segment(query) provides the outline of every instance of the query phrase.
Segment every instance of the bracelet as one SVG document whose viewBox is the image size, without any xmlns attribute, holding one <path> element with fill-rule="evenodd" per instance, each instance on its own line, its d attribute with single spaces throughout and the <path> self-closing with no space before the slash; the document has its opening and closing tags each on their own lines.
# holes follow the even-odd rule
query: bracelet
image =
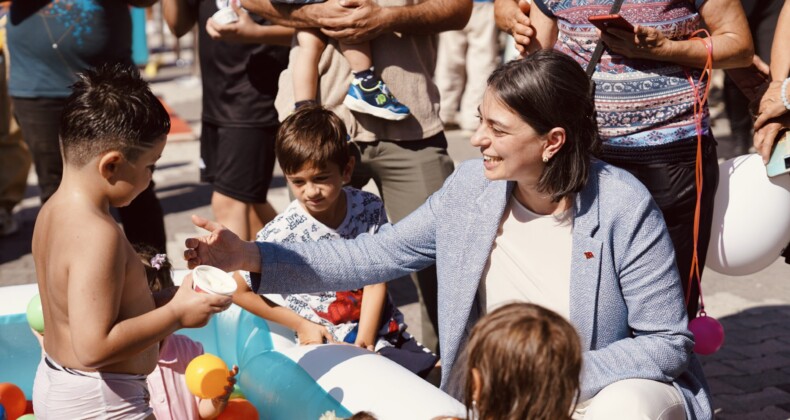
<svg viewBox="0 0 790 420">
<path fill-rule="evenodd" d="M 790 110 L 790 102 L 787 97 L 787 87 L 789 83 L 790 85 L 790 76 L 783 81 L 780 94 L 781 94 L 781 99 L 783 103 L 783 104 L 787 110 Z"/>
</svg>

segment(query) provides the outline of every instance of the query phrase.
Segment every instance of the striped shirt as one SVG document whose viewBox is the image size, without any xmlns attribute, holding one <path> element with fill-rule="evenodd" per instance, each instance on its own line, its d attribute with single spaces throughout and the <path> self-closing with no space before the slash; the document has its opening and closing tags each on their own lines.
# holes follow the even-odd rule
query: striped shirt
<svg viewBox="0 0 790 420">
<path fill-rule="evenodd" d="M 596 86 L 595 99 L 599 129 L 604 144 L 623 147 L 660 145 L 696 136 L 693 108 L 696 94 L 684 67 L 668 62 L 628 58 L 605 49 L 593 76 Z M 588 16 L 609 14 L 613 0 L 534 0 L 534 4 L 546 15 L 555 19 L 558 27 L 558 38 L 554 48 L 570 56 L 586 68 L 598 41 L 596 29 L 588 20 Z M 632 24 L 657 28 L 670 40 L 687 39 L 700 25 L 699 9 L 705 0 L 646 0 L 628 0 L 622 6 L 620 14 Z M 703 134 L 709 133 L 709 115 L 707 105 L 704 109 Z M 701 73 L 697 68 L 688 72 L 696 84 Z M 705 84 L 698 85 L 699 92 L 704 92 Z"/>
</svg>

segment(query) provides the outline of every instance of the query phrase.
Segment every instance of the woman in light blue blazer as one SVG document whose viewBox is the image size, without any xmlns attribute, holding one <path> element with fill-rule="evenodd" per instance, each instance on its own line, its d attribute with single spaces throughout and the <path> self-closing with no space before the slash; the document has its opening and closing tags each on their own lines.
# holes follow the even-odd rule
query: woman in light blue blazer
<svg viewBox="0 0 790 420">
<path fill-rule="evenodd" d="M 220 225 L 193 216 L 195 224 L 212 232 L 204 237 L 187 239 L 185 257 L 191 266 L 208 263 L 229 271 L 239 269 L 263 274 L 254 278 L 259 293 L 286 293 L 346 290 L 393 279 L 435 263 L 438 275 L 439 330 L 442 362 L 442 389 L 457 390 L 456 362 L 467 341 L 469 331 L 481 315 L 508 300 L 528 300 L 564 313 L 578 331 L 584 352 L 580 399 L 574 418 L 616 418 L 707 419 L 712 417 L 709 393 L 699 362 L 694 354 L 673 247 L 662 216 L 645 188 L 628 173 L 592 158 L 599 144 L 588 79 L 578 64 L 561 53 L 543 51 L 499 67 L 491 76 L 480 111 L 481 125 L 471 140 L 484 157 L 463 163 L 427 202 L 400 223 L 383 227 L 376 235 L 361 235 L 354 240 L 290 244 L 244 242 Z"/>
</svg>

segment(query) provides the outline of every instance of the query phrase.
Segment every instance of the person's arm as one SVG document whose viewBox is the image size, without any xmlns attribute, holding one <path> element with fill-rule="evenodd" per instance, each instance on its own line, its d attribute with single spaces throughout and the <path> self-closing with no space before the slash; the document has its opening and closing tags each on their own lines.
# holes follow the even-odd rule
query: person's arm
<svg viewBox="0 0 790 420">
<path fill-rule="evenodd" d="M 213 18 L 209 18 L 206 24 L 206 31 L 212 39 L 221 40 L 228 42 L 251 43 L 273 45 L 290 46 L 295 29 L 277 25 L 262 25 L 257 23 L 251 18 L 247 12 L 239 8 L 235 1 L 231 1 L 230 5 L 239 17 L 239 21 L 232 23 L 223 25 L 216 22 Z"/>
<path fill-rule="evenodd" d="M 627 314 L 615 313 L 611 316 L 627 316 L 628 327 L 632 330 L 632 336 L 612 343 L 605 347 L 584 352 L 580 402 L 590 398 L 606 386 L 619 380 L 631 378 L 649 379 L 668 383 L 673 381 L 686 370 L 694 343 L 692 334 L 687 329 L 687 318 L 680 277 L 676 267 L 673 246 L 661 213 L 645 190 L 642 199 L 626 200 L 630 203 L 627 209 L 620 209 L 619 216 L 609 222 L 612 232 L 605 235 L 613 248 L 614 270 L 618 274 L 619 285 L 627 307 Z M 610 322 L 620 324 L 623 319 L 611 319 Z M 598 321 L 606 322 L 604 314 Z"/>
<path fill-rule="evenodd" d="M 753 60 L 754 50 L 747 20 L 739 0 L 708 0 L 700 7 L 700 13 L 711 36 L 707 41 L 712 43 L 713 67 L 723 69 L 749 66 Z M 671 40 L 656 28 L 636 24 L 633 33 L 617 29 L 612 29 L 601 33 L 601 38 L 610 50 L 629 58 L 645 59 L 669 62 L 693 68 L 703 68 L 707 60 L 708 49 L 700 40 Z"/>
<path fill-rule="evenodd" d="M 382 313 L 387 296 L 387 286 L 385 282 L 373 285 L 364 286 L 360 318 L 357 336 L 354 345 L 373 351 L 375 347 L 377 339 L 377 335 Z"/>
<path fill-rule="evenodd" d="M 494 0 L 494 9 L 496 25 L 501 30 L 511 35 L 514 39 L 516 48 L 521 55 L 524 56 L 534 34 L 530 19 L 527 15 L 531 12 L 530 3 L 526 0 Z"/>
<path fill-rule="evenodd" d="M 209 264 L 227 271 L 240 270 L 249 271 L 253 276 L 253 290 L 259 293 L 274 293 L 317 292 L 329 290 L 351 290 L 386 281 L 417 271 L 436 262 L 436 245 L 437 214 L 445 212 L 445 195 L 453 188 L 461 168 L 466 167 L 462 165 L 446 180 L 442 189 L 431 195 L 426 203 L 395 225 L 385 225 L 375 235 L 363 234 L 352 240 L 339 240 L 283 244 L 246 242 L 221 225 L 193 215 L 192 220 L 196 226 L 209 231 L 207 235 L 185 239 L 184 257 L 189 268 L 202 264 Z M 463 188 L 463 181 L 458 180 L 459 188 Z"/>
<path fill-rule="evenodd" d="M 198 13 L 197 8 L 191 7 L 187 0 L 162 0 L 162 11 L 164 18 L 173 34 L 177 37 L 181 37 L 191 30 L 197 21 L 198 17 Z"/>
<path fill-rule="evenodd" d="M 224 411 L 227 406 L 229 398 L 233 391 L 239 369 L 235 364 L 229 372 L 229 376 L 227 377 L 228 383 L 225 387 L 225 393 L 218 397 L 210 399 L 201 399 L 198 403 L 198 413 L 201 420 L 211 420 L 216 418 Z"/>
<path fill-rule="evenodd" d="M 784 82 L 790 75 L 790 1 L 785 1 L 783 8 L 778 19 L 772 45 L 770 70 L 771 82 L 760 102 L 755 123 L 754 145 L 766 165 L 769 160 L 774 141 L 781 130 L 790 128 L 790 113 L 782 100 L 782 86 Z M 790 86 L 786 86 L 784 95 L 790 101 Z"/>
<path fill-rule="evenodd" d="M 295 331 L 301 345 L 310 344 L 320 344 L 326 342 L 330 343 L 335 341 L 332 335 L 326 327 L 315 323 L 302 317 L 290 309 L 279 305 L 251 290 L 242 276 L 237 272 L 233 275 L 237 285 L 237 290 L 233 296 L 233 302 L 251 313 L 264 319 L 272 321 L 282 325 Z"/>
<path fill-rule="evenodd" d="M 275 23 L 285 26 L 299 28 L 308 28 L 319 27 L 329 37 L 352 44 L 371 40 L 384 33 L 397 32 L 418 35 L 434 34 L 442 31 L 463 29 L 471 16 L 472 2 L 465 0 L 426 0 L 416 5 L 381 7 L 373 0 L 329 0 L 323 3 L 299 6 L 281 5 L 273 5 L 267 0 L 244 0 L 242 6 L 255 13 L 265 17 Z"/>
<path fill-rule="evenodd" d="M 85 241 L 81 254 L 87 256 L 85 261 L 72 263 L 69 269 L 69 281 L 67 293 L 69 322 L 73 351 L 79 362 L 84 366 L 98 369 L 104 366 L 126 360 L 148 348 L 176 330 L 185 327 L 198 327 L 206 324 L 212 314 L 225 310 L 231 304 L 230 297 L 204 294 L 193 291 L 191 275 L 187 277 L 171 301 L 166 305 L 136 316 L 118 320 L 129 315 L 119 312 L 124 293 L 128 293 L 126 250 L 128 243 L 111 228 L 100 227 L 85 234 L 92 241 Z"/>
<path fill-rule="evenodd" d="M 528 53 L 543 49 L 552 49 L 558 37 L 558 26 L 555 18 L 547 16 L 538 6 L 530 7 L 530 18 L 534 31 L 534 36 L 527 48 Z"/>
</svg>

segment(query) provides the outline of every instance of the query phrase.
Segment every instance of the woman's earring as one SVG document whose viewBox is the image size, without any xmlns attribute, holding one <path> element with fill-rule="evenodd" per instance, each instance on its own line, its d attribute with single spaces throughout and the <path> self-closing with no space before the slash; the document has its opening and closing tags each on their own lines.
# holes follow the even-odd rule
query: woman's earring
<svg viewBox="0 0 790 420">
<path fill-rule="evenodd" d="M 542 160 L 545 164 L 546 163 L 549 161 L 549 156 L 545 155 L 543 155 Z"/>
</svg>

